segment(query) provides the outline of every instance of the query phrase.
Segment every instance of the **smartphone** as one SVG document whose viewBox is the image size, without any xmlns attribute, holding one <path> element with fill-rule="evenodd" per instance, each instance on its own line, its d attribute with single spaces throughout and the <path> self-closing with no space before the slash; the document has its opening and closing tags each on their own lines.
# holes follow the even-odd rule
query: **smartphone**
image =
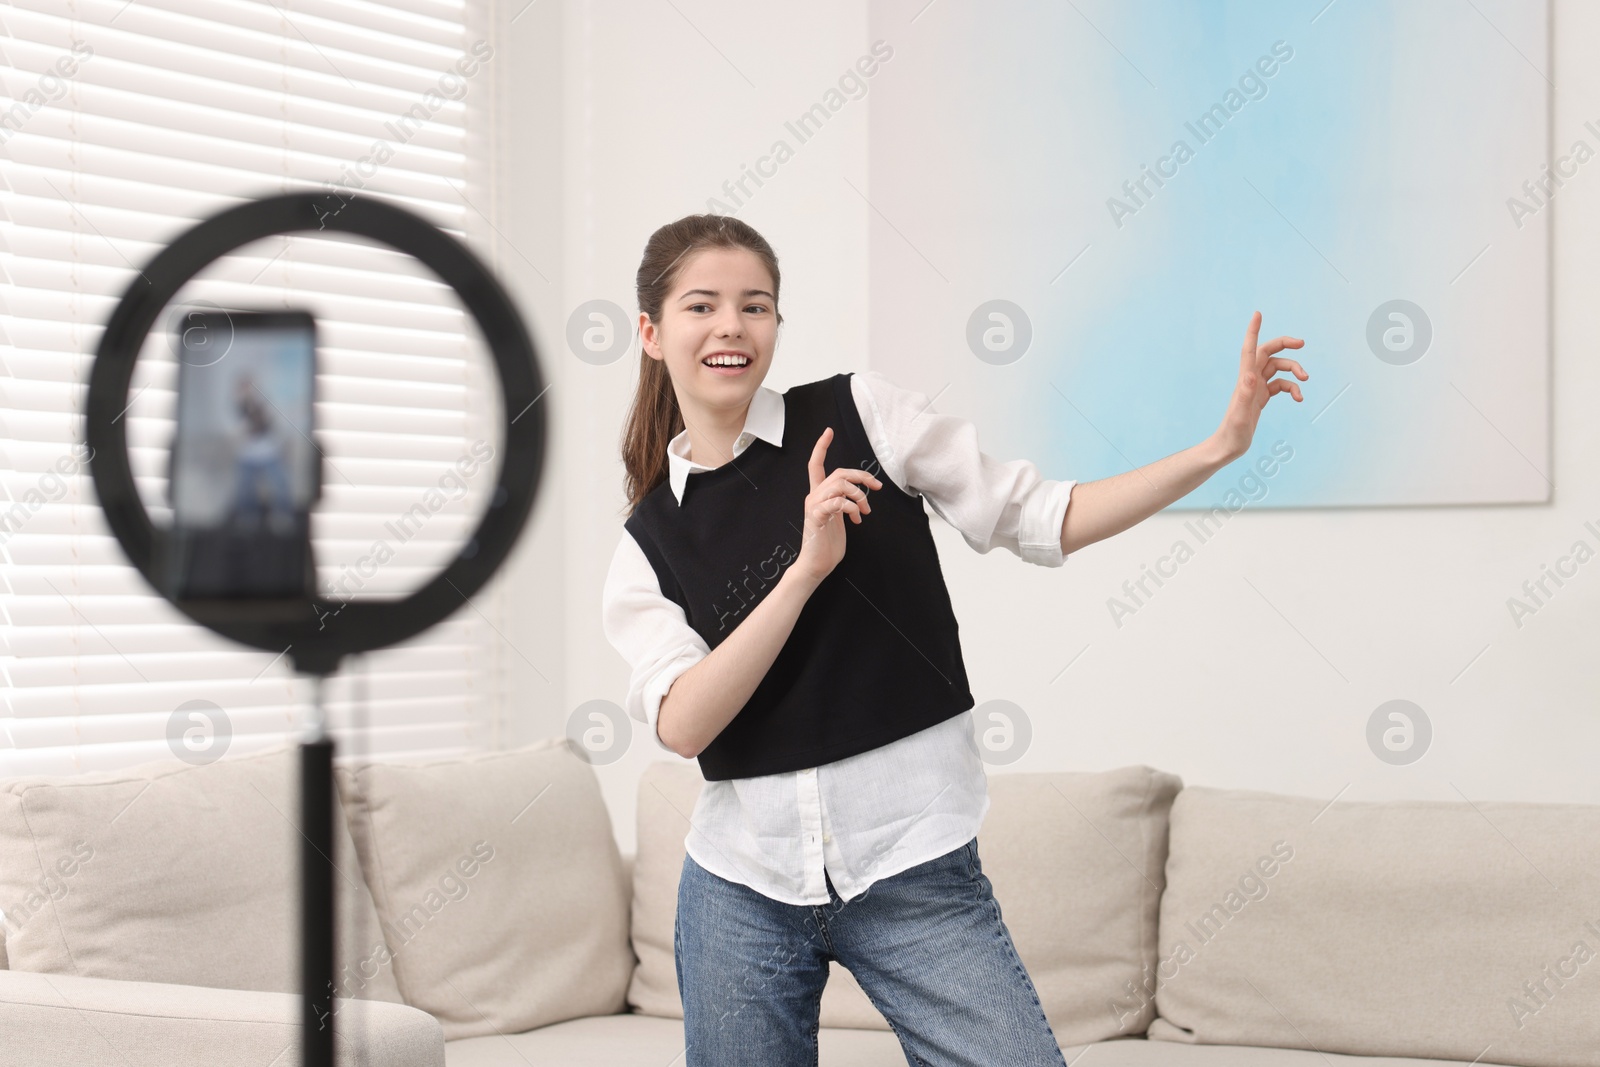
<svg viewBox="0 0 1600 1067">
<path fill-rule="evenodd" d="M 321 453 L 314 443 L 316 332 L 314 317 L 304 311 L 234 311 L 185 310 L 172 323 L 173 349 L 178 358 L 176 428 L 170 455 L 168 496 L 173 515 L 164 576 L 168 598 L 198 606 L 248 602 L 259 607 L 277 604 L 285 613 L 302 612 L 315 593 L 315 563 L 310 537 L 310 509 L 321 494 Z"/>
</svg>

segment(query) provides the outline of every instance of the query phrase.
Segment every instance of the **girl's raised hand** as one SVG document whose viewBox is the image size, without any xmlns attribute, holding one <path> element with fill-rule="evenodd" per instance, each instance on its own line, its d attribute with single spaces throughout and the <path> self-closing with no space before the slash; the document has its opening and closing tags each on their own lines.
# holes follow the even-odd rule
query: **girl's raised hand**
<svg viewBox="0 0 1600 1067">
<path fill-rule="evenodd" d="M 834 431 L 829 426 L 819 438 L 808 461 L 810 491 L 805 500 L 801 550 L 792 566 L 800 569 L 802 574 L 819 583 L 835 568 L 844 555 L 846 535 L 841 513 L 848 512 L 856 524 L 861 524 L 863 514 L 871 513 L 863 483 L 873 489 L 882 488 L 882 482 L 864 469 L 840 467 L 831 474 L 825 474 L 824 459 Z"/>
<path fill-rule="evenodd" d="M 1289 392 L 1297 403 L 1303 401 L 1299 386 L 1294 381 L 1272 377 L 1279 371 L 1290 371 L 1303 382 L 1310 376 L 1296 360 L 1274 356 L 1285 348 L 1299 349 L 1305 342 L 1301 339 L 1283 335 L 1263 344 L 1257 343 L 1262 317 L 1258 310 L 1250 321 L 1243 344 L 1238 378 L 1227 411 L 1213 438 L 1230 461 L 1244 454 L 1251 444 L 1261 410 L 1272 395 L 1278 392 Z"/>
</svg>

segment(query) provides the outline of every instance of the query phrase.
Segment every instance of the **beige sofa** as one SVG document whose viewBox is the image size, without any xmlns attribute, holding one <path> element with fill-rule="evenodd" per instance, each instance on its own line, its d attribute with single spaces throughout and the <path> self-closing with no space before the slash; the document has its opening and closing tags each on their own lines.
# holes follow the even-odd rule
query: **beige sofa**
<svg viewBox="0 0 1600 1067">
<path fill-rule="evenodd" d="M 1298 1067 L 1460 1063 L 1569 1067 L 1600 1062 L 1600 807 L 1485 803 L 1356 803 L 1194 787 L 1146 767 L 1098 773 L 1009 773 L 990 776 L 992 806 L 978 839 L 983 865 L 1069 1063 L 1075 1066 Z M 338 1062 L 396 1067 L 663 1067 L 684 1061 L 683 1033 L 672 953 L 673 915 L 687 823 L 702 782 L 693 763 L 654 762 L 639 784 L 637 858 L 619 854 L 593 769 L 560 739 L 527 748 L 423 765 L 375 764 L 339 772 L 343 828 L 333 855 L 340 895 Z M 91 1064 L 285 1067 L 299 1061 L 293 951 L 294 751 L 289 746 L 200 767 L 166 764 L 72 778 L 0 781 L 0 907 L 7 911 L 0 974 L 0 1065 Z M 828 1067 L 905 1064 L 897 1039 L 848 973 L 836 965 L 822 1002 L 821 1063 Z"/>
</svg>

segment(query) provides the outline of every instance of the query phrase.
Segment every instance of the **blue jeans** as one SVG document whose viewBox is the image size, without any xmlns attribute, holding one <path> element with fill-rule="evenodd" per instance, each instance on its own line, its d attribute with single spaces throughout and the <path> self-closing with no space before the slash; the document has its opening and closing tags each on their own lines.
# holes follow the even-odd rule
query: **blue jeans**
<svg viewBox="0 0 1600 1067">
<path fill-rule="evenodd" d="M 687 1067 L 817 1067 L 820 999 L 834 959 L 848 969 L 892 1027 L 910 1064 L 920 1067 L 1065 1067 L 1064 1059 L 1031 980 L 1017 954 L 980 863 L 976 838 L 952 851 L 877 882 L 851 901 L 841 900 L 828 877 L 829 905 L 789 905 L 711 873 L 686 855 L 681 877 L 675 926 L 675 960 L 684 1009 Z"/>
<path fill-rule="evenodd" d="M 233 507 L 233 522 L 250 529 L 256 529 L 263 521 L 272 522 L 280 515 L 287 519 L 293 518 L 294 502 L 284 461 L 280 456 L 264 460 L 241 457 L 237 461 L 237 486 Z M 267 499 L 263 503 L 263 489 Z"/>
</svg>

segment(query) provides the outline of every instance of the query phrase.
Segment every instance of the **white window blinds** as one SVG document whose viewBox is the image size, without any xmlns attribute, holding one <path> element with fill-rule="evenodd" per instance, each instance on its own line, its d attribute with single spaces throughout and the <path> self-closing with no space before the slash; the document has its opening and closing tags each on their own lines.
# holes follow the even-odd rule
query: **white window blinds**
<svg viewBox="0 0 1600 1067">
<path fill-rule="evenodd" d="M 338 189 L 389 198 L 474 244 L 480 233 L 478 167 L 468 150 L 489 92 L 493 47 L 476 31 L 477 4 L 453 0 L 7 0 L 0 49 L 0 430 L 0 666 L 4 672 L 0 776 L 106 769 L 173 756 L 168 732 L 186 707 L 220 708 L 236 754 L 293 739 L 313 690 L 284 657 L 234 644 L 189 621 L 159 597 L 127 562 L 98 509 L 82 443 L 86 380 L 103 325 L 137 268 L 190 224 L 244 199 L 285 191 Z M 316 420 L 325 488 L 311 526 L 324 595 L 394 598 L 438 572 L 477 522 L 498 470 L 501 414 L 492 368 L 456 296 L 412 259 L 367 240 L 318 233 L 258 241 L 215 263 L 184 289 L 168 311 L 189 305 L 312 311 L 319 331 Z M 344 757 L 454 753 L 491 744 L 499 650 L 488 597 L 406 645 L 346 663 L 326 691 L 329 720 Z M 173 433 L 177 358 L 160 326 L 145 343 L 124 416 L 133 472 L 154 523 L 170 523 L 165 467 Z M 463 456 L 479 462 L 463 477 Z"/>
</svg>

